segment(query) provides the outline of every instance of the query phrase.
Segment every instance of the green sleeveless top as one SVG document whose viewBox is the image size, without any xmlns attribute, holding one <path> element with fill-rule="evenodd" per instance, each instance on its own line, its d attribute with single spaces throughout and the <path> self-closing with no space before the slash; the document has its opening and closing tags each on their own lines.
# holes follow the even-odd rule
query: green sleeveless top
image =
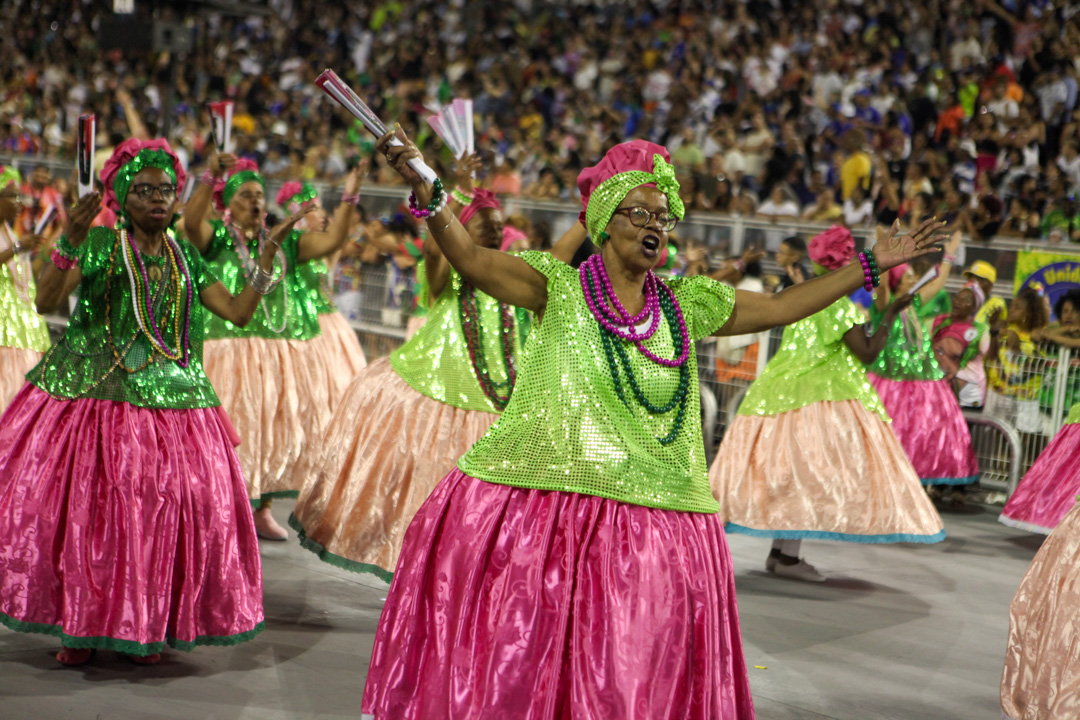
<svg viewBox="0 0 1080 720">
<path fill-rule="evenodd" d="M 391 366 L 411 387 L 426 396 L 461 409 L 498 413 L 498 409 L 484 393 L 479 383 L 462 327 L 461 299 L 463 280 L 456 271 L 451 270 L 450 278 L 441 294 L 429 310 L 427 322 L 412 338 L 390 356 Z M 500 307 L 498 301 L 476 290 L 480 315 L 482 348 L 488 372 L 500 394 L 506 395 L 507 372 L 502 348 Z M 516 332 L 511 333 L 512 357 L 516 363 L 520 351 L 520 343 Z"/>
<path fill-rule="evenodd" d="M 315 301 L 300 273 L 297 257 L 300 232 L 293 230 L 281 245 L 287 264 L 287 274 L 274 290 L 264 297 L 248 325 L 242 328 L 214 315 L 209 316 L 206 323 L 205 339 L 215 339 L 254 337 L 267 339 L 306 340 L 320 335 Z M 237 296 L 246 284 L 246 273 L 235 247 L 232 232 L 220 221 L 211 221 L 214 231 L 210 245 L 204 255 L 204 259 L 211 273 L 220 279 L 230 293 Z M 258 242 L 253 239 L 247 245 L 253 259 L 258 257 Z"/>
<path fill-rule="evenodd" d="M 932 331 L 929 325 L 935 316 L 930 312 L 941 305 L 933 300 L 925 306 L 917 295 L 911 306 L 898 316 L 891 327 L 885 348 L 866 369 L 882 378 L 894 380 L 938 380 L 944 378 L 945 374 L 936 361 L 932 347 Z M 884 314 L 871 304 L 870 315 L 873 331 L 877 330 L 884 318 Z"/>
<path fill-rule="evenodd" d="M 117 231 L 101 227 L 93 228 L 76 253 L 82 275 L 77 303 L 64 334 L 26 378 L 29 382 L 58 399 L 94 398 L 159 409 L 185 409 L 215 407 L 221 404 L 203 370 L 202 352 L 205 312 L 198 293 L 217 282 L 196 249 L 184 240 L 178 242 L 193 283 L 189 333 L 190 351 L 188 368 L 151 351 L 149 340 L 139 327 L 133 309 L 131 288 Z M 151 293 L 161 293 L 155 305 L 158 326 L 167 347 L 178 348 L 175 325 L 172 279 L 164 274 L 158 282 L 151 282 Z M 146 268 L 165 267 L 165 257 L 141 256 Z M 116 352 L 122 354 L 124 365 L 135 373 L 121 368 L 108 341 L 110 330 Z M 181 276 L 180 293 L 186 308 L 187 281 Z"/>
<path fill-rule="evenodd" d="M 637 505 L 680 511 L 715 513 L 720 509 L 709 487 L 701 426 L 696 355 L 692 350 L 688 359 L 690 384 L 685 421 L 676 439 L 666 446 L 657 439 L 668 435 L 676 422 L 677 410 L 653 416 L 632 398 L 624 405 L 617 393 L 601 339 L 601 327 L 587 305 L 577 270 L 546 253 L 530 251 L 519 256 L 547 278 L 548 302 L 541 322 L 534 325 L 523 353 L 517 386 L 508 406 L 486 435 L 459 460 L 458 467 L 467 475 L 489 482 L 525 488 L 587 494 Z M 692 340 L 710 335 L 726 323 L 734 307 L 734 289 L 701 276 L 664 281 L 675 293 Z M 624 343 L 638 384 L 652 403 L 664 403 L 674 396 L 679 384 L 680 370 L 653 363 L 629 343 Z M 660 357 L 675 356 L 672 330 L 664 323 L 644 345 Z"/>
<path fill-rule="evenodd" d="M 817 313 L 786 327 L 783 332 L 780 348 L 748 390 L 738 410 L 739 415 L 769 416 L 799 409 L 819 402 L 856 400 L 870 412 L 875 413 L 888 423 L 889 418 L 861 363 L 851 352 L 842 338 L 850 329 L 863 324 L 863 318 L 855 304 L 845 296 Z"/>
<path fill-rule="evenodd" d="M 8 347 L 43 352 L 49 348 L 50 342 L 48 327 L 43 317 L 37 313 L 34 303 L 36 296 L 36 284 L 28 255 L 17 256 L 11 261 L 0 265 L 0 347 Z M 17 278 L 20 284 L 25 283 L 25 297 L 19 292 L 16 282 Z"/>
</svg>

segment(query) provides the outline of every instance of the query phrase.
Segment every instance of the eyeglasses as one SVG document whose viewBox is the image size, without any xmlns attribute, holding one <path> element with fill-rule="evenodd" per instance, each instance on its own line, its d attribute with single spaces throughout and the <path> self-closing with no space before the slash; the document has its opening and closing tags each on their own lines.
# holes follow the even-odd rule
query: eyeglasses
<svg viewBox="0 0 1080 720">
<path fill-rule="evenodd" d="M 619 208 L 614 211 L 614 214 L 625 214 L 634 226 L 643 228 L 647 226 L 654 216 L 664 232 L 669 232 L 675 228 L 679 219 L 666 211 L 652 212 L 643 207 L 638 206 L 627 208 Z"/>
<path fill-rule="evenodd" d="M 176 197 L 177 187 L 175 184 L 154 185 L 144 184 L 140 184 L 131 187 L 129 193 L 136 195 L 139 199 L 146 201 L 150 200 L 156 192 L 160 194 L 163 200 L 170 201 Z"/>
</svg>

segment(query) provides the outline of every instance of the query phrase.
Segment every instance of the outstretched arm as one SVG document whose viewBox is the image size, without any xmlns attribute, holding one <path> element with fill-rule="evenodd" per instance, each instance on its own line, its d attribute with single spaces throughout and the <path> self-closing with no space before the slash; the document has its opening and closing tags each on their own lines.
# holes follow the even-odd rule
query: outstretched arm
<svg viewBox="0 0 1080 720">
<path fill-rule="evenodd" d="M 200 181 L 186 205 L 183 219 L 185 235 L 188 241 L 204 254 L 208 249 L 213 235 L 213 226 L 208 222 L 213 205 L 213 188 Z M 235 167 L 237 160 L 236 155 L 226 154 L 214 154 L 209 160 L 207 171 L 216 181 L 225 176 L 228 170 Z"/>
<path fill-rule="evenodd" d="M 200 299 L 206 308 L 220 317 L 240 327 L 246 326 L 251 319 L 262 297 L 255 289 L 249 280 L 239 295 L 233 296 L 221 282 L 216 282 L 200 292 Z M 272 272 L 275 254 L 280 248 L 280 244 L 291 230 L 297 221 L 313 210 L 312 205 L 295 214 L 275 228 L 260 254 L 259 267 L 263 272 Z"/>
<path fill-rule="evenodd" d="M 348 175 L 345 183 L 343 201 L 336 207 L 333 219 L 326 231 L 306 231 L 301 237 L 298 254 L 298 262 L 304 262 L 329 256 L 343 247 L 348 240 L 348 235 L 353 219 L 354 206 L 350 203 L 345 202 L 345 198 L 356 195 L 361 185 L 367 170 L 368 161 L 364 158 Z"/>
<path fill-rule="evenodd" d="M 792 286 L 779 293 L 765 294 L 736 290 L 735 306 L 727 323 L 716 332 L 718 336 L 746 334 L 760 332 L 779 325 L 787 325 L 818 312 L 837 300 L 851 293 L 864 283 L 864 275 L 860 263 L 853 261 L 843 268 L 800 284 Z M 937 233 L 942 224 L 928 219 L 909 234 L 899 237 L 896 225 L 873 248 L 881 272 L 909 260 L 935 251 L 934 244 L 943 238 Z"/>
<path fill-rule="evenodd" d="M 35 302 L 37 311 L 42 314 L 54 312 L 68 295 L 78 286 L 82 276 L 79 267 L 75 266 L 68 270 L 61 270 L 50 262 L 41 273 L 37 280 L 37 292 Z M 65 227 L 65 234 L 69 245 L 74 248 L 80 247 L 87 237 L 93 220 L 100 211 L 102 196 L 96 191 L 81 198 L 68 215 Z"/>
<path fill-rule="evenodd" d="M 436 215 L 427 219 L 430 234 L 449 263 L 464 277 L 474 284 L 478 289 L 502 302 L 524 308 L 540 315 L 546 306 L 547 296 L 547 282 L 545 277 L 518 257 L 499 251 L 478 246 L 451 211 L 445 208 Z M 407 163 L 410 159 L 422 157 L 419 151 L 398 126 L 393 133 L 380 138 L 376 147 L 387 155 L 389 164 L 413 187 L 419 205 L 427 205 L 432 195 L 432 187 L 423 181 Z M 402 142 L 401 146 L 390 146 L 390 140 L 395 137 Z M 432 284 L 432 296 L 436 294 Z"/>
</svg>

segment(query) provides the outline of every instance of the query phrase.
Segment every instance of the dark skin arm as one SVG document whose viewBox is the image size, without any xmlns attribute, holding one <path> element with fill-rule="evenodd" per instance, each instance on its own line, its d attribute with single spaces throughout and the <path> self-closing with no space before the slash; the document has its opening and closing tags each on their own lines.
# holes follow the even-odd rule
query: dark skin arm
<svg viewBox="0 0 1080 720">
<path fill-rule="evenodd" d="M 863 326 L 857 326 L 850 329 L 843 337 L 844 342 L 854 355 L 865 365 L 873 363 L 885 347 L 887 342 L 890 330 L 902 310 L 910 305 L 914 298 L 911 294 L 900 297 L 889 305 L 881 323 L 876 332 L 868 338 Z"/>
<path fill-rule="evenodd" d="M 307 231 L 302 234 L 298 253 L 298 262 L 305 262 L 329 256 L 343 247 L 348 240 L 348 233 L 353 221 L 354 206 L 342 201 L 335 210 L 333 219 L 325 231 Z M 364 159 L 348 175 L 344 189 L 344 196 L 356 195 L 367 170 L 368 161 Z"/>
<path fill-rule="evenodd" d="M 213 189 L 199 182 L 195 190 L 187 203 L 183 219 L 185 234 L 189 242 L 197 248 L 200 253 L 205 253 L 208 249 L 213 236 L 213 228 L 209 222 L 209 218 L 213 207 Z M 215 179 L 223 177 L 228 170 L 236 166 L 237 158 L 231 154 L 216 154 L 209 159 L 208 168 Z"/>
<path fill-rule="evenodd" d="M 64 272 L 50 263 L 42 272 L 37 281 L 36 307 L 39 313 L 44 314 L 53 313 L 78 285 L 81 280 L 81 272 L 77 266 Z M 92 222 L 100 211 L 102 197 L 100 193 L 94 192 L 83 197 L 68 215 L 65 227 L 65 234 L 71 246 L 78 249 L 86 239 Z"/>
</svg>

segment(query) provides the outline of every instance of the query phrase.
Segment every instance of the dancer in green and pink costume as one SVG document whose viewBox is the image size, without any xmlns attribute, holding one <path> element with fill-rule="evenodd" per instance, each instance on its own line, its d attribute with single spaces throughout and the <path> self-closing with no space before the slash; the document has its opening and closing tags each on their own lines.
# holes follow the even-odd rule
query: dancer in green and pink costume
<svg viewBox="0 0 1080 720">
<path fill-rule="evenodd" d="M 35 307 L 36 287 L 30 255 L 40 245 L 42 238 L 34 236 L 17 237 L 13 226 L 22 210 L 19 191 L 20 183 L 18 171 L 12 166 L 0 166 L 0 413 L 4 410 L 23 385 L 26 373 L 38 363 L 50 344 L 47 325 Z"/>
<path fill-rule="evenodd" d="M 261 298 L 279 280 L 272 271 L 274 251 L 297 218 L 287 221 L 270 238 L 234 297 L 212 274 L 195 248 L 171 236 L 177 193 L 184 183 L 184 171 L 165 140 L 129 140 L 116 147 L 102 172 L 106 201 L 121 217 L 120 230 L 90 226 L 102 199 L 95 193 L 80 199 L 38 285 L 38 305 L 51 310 L 77 285 L 78 303 L 62 338 L 43 358 L 0 420 L 0 622 L 17 631 L 43 633 L 59 638 L 64 648 L 56 657 L 69 666 L 85 663 L 96 649 L 117 650 L 144 664 L 156 664 L 165 645 L 188 651 L 199 645 L 228 645 L 248 640 L 263 629 L 261 570 L 256 535 L 232 431 L 202 366 L 203 326 L 210 312 L 242 327 L 253 317 Z"/>
</svg>

